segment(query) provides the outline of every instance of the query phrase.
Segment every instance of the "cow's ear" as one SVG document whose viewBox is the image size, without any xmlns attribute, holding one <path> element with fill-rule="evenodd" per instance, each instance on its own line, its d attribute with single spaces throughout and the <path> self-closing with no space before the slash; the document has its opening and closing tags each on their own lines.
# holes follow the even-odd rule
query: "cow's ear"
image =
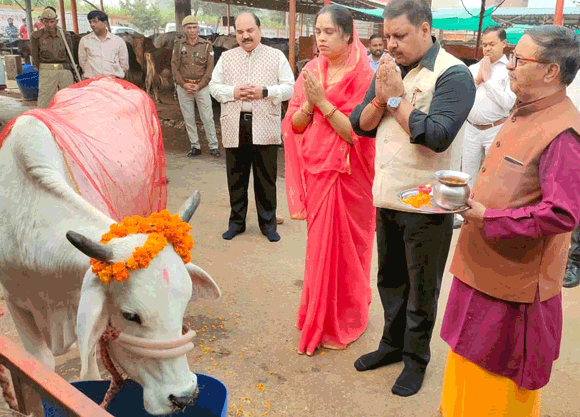
<svg viewBox="0 0 580 417">
<path fill-rule="evenodd" d="M 77 336 L 80 353 L 81 365 L 80 380 L 99 380 L 100 376 L 97 365 L 96 356 L 97 351 L 96 347 L 99 340 L 106 328 L 109 320 L 109 316 L 106 306 L 106 290 L 105 286 L 93 272 L 89 269 L 85 275 L 82 283 L 80 300 L 77 316 Z"/>
<path fill-rule="evenodd" d="M 185 266 L 192 280 L 192 297 L 190 301 L 194 301 L 201 298 L 208 299 L 217 299 L 221 297 L 221 291 L 210 275 L 200 267 L 191 263 L 187 263 Z"/>
</svg>

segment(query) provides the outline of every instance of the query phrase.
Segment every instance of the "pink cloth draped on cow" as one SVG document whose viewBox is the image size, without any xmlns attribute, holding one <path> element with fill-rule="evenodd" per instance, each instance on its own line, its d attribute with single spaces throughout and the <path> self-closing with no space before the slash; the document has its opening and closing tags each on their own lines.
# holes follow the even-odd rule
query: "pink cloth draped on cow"
<svg viewBox="0 0 580 417">
<path fill-rule="evenodd" d="M 320 344 L 330 348 L 342 349 L 355 340 L 364 332 L 368 321 L 368 311 L 371 300 L 370 272 L 375 224 L 375 211 L 372 201 L 372 184 L 374 173 L 374 139 L 359 137 L 352 133 L 353 147 L 338 135 L 317 108 L 309 124 L 301 135 L 292 129 L 291 118 L 305 100 L 303 75 L 301 74 L 295 85 L 295 90 L 282 125 L 283 129 L 286 165 L 286 186 L 291 218 L 307 220 L 308 232 L 303 289 L 296 325 L 302 331 L 298 350 L 313 353 Z M 328 59 L 322 55 L 307 64 L 305 68 L 313 72 L 323 85 L 327 99 L 347 116 L 362 101 L 374 75 L 369 65 L 366 51 L 355 32 L 346 66 L 347 70 L 342 80 L 329 88 L 326 78 Z"/>
<path fill-rule="evenodd" d="M 167 206 L 166 165 L 161 130 L 154 104 L 147 94 L 131 83 L 110 77 L 101 77 L 83 81 L 58 92 L 53 99 L 49 108 L 29 110 L 23 114 L 38 118 L 48 127 L 64 157 L 67 168 L 73 179 L 75 190 L 92 205 L 118 222 L 129 215 L 147 216 Z M 13 121 L 0 133 L 0 146 L 12 127 Z"/>
</svg>

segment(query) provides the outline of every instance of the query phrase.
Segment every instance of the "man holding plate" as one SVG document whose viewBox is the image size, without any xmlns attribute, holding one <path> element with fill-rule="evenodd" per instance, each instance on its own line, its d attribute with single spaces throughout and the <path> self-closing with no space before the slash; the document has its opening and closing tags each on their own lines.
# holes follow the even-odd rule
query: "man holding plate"
<svg viewBox="0 0 580 417">
<path fill-rule="evenodd" d="M 580 66 L 580 40 L 573 30 L 561 26 L 545 25 L 527 29 L 519 41 L 507 66 L 511 88 L 517 98 L 516 105 L 496 137 L 481 168 L 468 204 L 472 208 L 462 213 L 467 223 L 461 229 L 450 271 L 454 276 L 440 334 L 450 347 L 444 381 L 441 410 L 444 417 L 501 415 L 513 417 L 540 417 L 541 388 L 549 382 L 553 363 L 559 356 L 562 334 L 562 287 L 571 233 L 580 223 L 580 113 L 566 94 L 566 86 L 572 82 Z"/>
<path fill-rule="evenodd" d="M 431 36 L 432 12 L 425 0 L 392 0 L 386 5 L 384 13 L 384 33 L 388 50 L 365 97 L 364 102 L 355 108 L 350 117 L 353 130 L 359 135 L 376 138 L 375 176 L 373 186 L 373 201 L 377 209 L 378 276 L 377 283 L 384 311 L 385 325 L 378 349 L 362 356 L 355 363 L 355 369 L 364 371 L 403 361 L 406 366 L 391 390 L 395 395 L 408 396 L 415 394 L 421 388 L 430 355 L 429 345 L 435 320 L 439 291 L 453 231 L 453 214 L 425 214 L 399 201 L 398 194 L 407 189 L 434 182 L 435 171 L 451 169 L 452 151 L 451 146 L 474 104 L 476 87 L 467 66 L 444 50 L 436 39 Z"/>
</svg>

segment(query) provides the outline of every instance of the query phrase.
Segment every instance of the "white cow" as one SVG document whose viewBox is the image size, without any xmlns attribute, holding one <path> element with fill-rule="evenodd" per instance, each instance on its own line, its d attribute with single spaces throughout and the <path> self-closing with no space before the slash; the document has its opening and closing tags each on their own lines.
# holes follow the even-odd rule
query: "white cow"
<svg viewBox="0 0 580 417">
<path fill-rule="evenodd" d="M 190 263 L 185 265 L 169 243 L 145 269 L 132 271 L 128 280 L 105 285 L 92 273 L 87 255 L 114 262 L 127 261 L 136 247 L 144 245 L 147 235 L 139 234 L 113 239 L 106 246 L 98 243 L 114 221 L 93 207 L 75 192 L 61 153 L 46 125 L 33 117 L 24 115 L 18 118 L 0 150 L 0 281 L 5 289 L 6 301 L 26 350 L 54 370 L 54 356 L 65 353 L 78 338 L 81 360 L 81 379 L 100 379 L 95 354 L 98 339 L 109 322 L 125 335 L 158 341 L 181 338 L 182 320 L 188 301 L 200 298 L 219 298 L 220 290 L 210 276 L 200 268 Z M 145 408 L 151 414 L 166 414 L 193 403 L 199 394 L 195 374 L 191 373 L 184 353 L 170 357 L 139 357 L 133 347 L 111 343 L 111 356 L 128 375 L 143 386 Z M 185 221 L 189 220 L 199 201 L 197 192 L 184 205 L 179 213 Z M 68 236 L 78 251 L 64 236 Z"/>
</svg>

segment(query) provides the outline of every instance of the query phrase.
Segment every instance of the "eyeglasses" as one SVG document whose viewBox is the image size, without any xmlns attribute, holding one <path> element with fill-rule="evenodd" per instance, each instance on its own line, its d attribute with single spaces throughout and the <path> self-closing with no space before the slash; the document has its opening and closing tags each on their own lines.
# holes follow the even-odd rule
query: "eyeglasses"
<svg viewBox="0 0 580 417">
<path fill-rule="evenodd" d="M 514 54 L 513 53 L 510 59 L 510 63 L 515 67 L 519 66 L 518 65 L 518 62 L 521 61 L 531 62 L 543 64 L 548 64 L 551 62 L 537 60 L 535 59 L 528 58 L 518 57 Z"/>
</svg>

